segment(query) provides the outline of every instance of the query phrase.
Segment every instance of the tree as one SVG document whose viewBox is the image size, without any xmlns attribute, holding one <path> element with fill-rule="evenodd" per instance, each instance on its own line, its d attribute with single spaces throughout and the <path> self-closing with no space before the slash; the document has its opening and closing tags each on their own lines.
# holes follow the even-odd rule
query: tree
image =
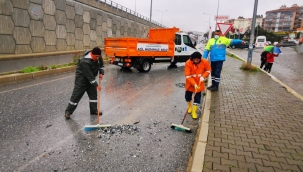
<svg viewBox="0 0 303 172">
<path fill-rule="evenodd" d="M 282 36 L 277 35 L 273 32 L 269 32 L 265 30 L 258 25 L 255 30 L 255 36 L 257 35 L 262 35 L 266 37 L 267 39 L 267 41 L 276 42 L 280 42 L 282 40 Z M 258 31 L 258 34 L 257 33 Z"/>
</svg>

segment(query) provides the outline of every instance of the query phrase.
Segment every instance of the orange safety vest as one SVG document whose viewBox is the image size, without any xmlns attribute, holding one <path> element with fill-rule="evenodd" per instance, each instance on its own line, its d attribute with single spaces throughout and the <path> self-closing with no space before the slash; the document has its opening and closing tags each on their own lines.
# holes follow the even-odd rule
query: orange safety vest
<svg viewBox="0 0 303 172">
<path fill-rule="evenodd" d="M 202 76 L 203 77 L 206 79 L 209 75 L 211 72 L 210 62 L 208 60 L 201 58 L 201 62 L 200 63 L 195 65 L 191 59 L 187 60 L 185 64 L 184 74 L 186 78 L 186 83 L 185 87 L 186 91 L 196 92 L 194 86 L 195 84 L 199 85 L 199 82 L 200 84 L 200 88 L 199 90 L 198 88 L 197 92 L 200 92 L 205 90 L 204 82 L 203 82 L 200 83 L 200 77 Z"/>
</svg>

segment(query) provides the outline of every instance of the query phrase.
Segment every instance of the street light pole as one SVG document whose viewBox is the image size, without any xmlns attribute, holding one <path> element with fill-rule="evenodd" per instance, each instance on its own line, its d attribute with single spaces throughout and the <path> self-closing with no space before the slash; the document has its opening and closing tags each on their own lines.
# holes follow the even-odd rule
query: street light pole
<svg viewBox="0 0 303 172">
<path fill-rule="evenodd" d="M 161 21 L 161 26 L 162 24 L 163 12 L 168 11 L 166 10 L 162 10 L 164 11 L 159 10 L 158 11 L 162 12 Z"/>
<path fill-rule="evenodd" d="M 209 15 L 209 35 L 208 39 L 211 39 L 211 35 L 213 34 L 210 34 L 211 30 L 210 21 L 211 15 L 209 14 L 204 13 L 202 14 Z"/>
<path fill-rule="evenodd" d="M 217 20 L 219 7 L 219 1 L 221 0 L 218 0 L 217 13 L 216 19 L 215 30 L 217 30 Z"/>
<path fill-rule="evenodd" d="M 175 21 L 180 20 L 178 19 L 172 19 L 174 22 L 174 28 L 175 26 Z"/>
<path fill-rule="evenodd" d="M 252 61 L 253 46 L 254 36 L 255 29 L 256 17 L 258 2 L 258 0 L 255 0 L 253 15 L 251 30 L 250 37 L 249 49 L 248 54 L 247 62 L 248 66 L 250 66 Z"/>
<path fill-rule="evenodd" d="M 150 11 L 150 23 L 152 20 L 152 0 L 151 0 Z"/>
</svg>

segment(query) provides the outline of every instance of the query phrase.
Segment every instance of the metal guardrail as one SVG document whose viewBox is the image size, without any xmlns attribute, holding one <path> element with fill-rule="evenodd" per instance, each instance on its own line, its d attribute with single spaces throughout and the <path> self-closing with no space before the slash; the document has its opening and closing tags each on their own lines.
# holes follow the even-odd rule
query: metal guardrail
<svg viewBox="0 0 303 172">
<path fill-rule="evenodd" d="M 125 12 L 135 16 L 139 18 L 152 23 L 159 26 L 166 28 L 167 27 L 153 20 L 150 21 L 150 18 L 144 16 L 132 10 L 125 7 L 110 0 L 95 0 L 100 3 L 104 3 L 104 4 Z"/>
</svg>

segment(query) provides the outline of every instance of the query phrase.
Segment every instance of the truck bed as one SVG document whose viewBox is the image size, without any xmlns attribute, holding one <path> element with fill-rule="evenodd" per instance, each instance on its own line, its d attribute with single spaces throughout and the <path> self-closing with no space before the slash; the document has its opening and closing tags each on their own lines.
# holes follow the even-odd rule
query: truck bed
<svg viewBox="0 0 303 172">
<path fill-rule="evenodd" d="M 180 29 L 174 28 L 167 29 L 150 29 L 149 38 L 134 38 L 130 37 L 114 38 L 105 38 L 105 54 L 110 57 L 153 57 L 170 57 L 174 56 L 174 49 L 175 43 L 174 45 L 175 32 Z"/>
</svg>

